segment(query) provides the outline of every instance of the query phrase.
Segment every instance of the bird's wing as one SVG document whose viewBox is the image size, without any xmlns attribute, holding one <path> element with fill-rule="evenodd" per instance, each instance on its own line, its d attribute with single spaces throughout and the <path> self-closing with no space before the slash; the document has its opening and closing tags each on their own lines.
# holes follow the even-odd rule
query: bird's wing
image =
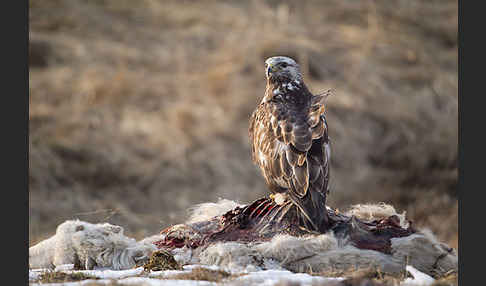
<svg viewBox="0 0 486 286">
<path fill-rule="evenodd" d="M 322 186 L 324 182 L 324 175 L 327 171 L 323 159 L 318 157 L 324 154 L 312 147 L 314 143 L 322 147 L 320 138 L 327 137 L 327 127 L 324 115 L 324 101 L 327 94 L 311 96 L 309 108 L 303 112 L 287 109 L 284 104 L 277 102 L 260 106 L 252 117 L 250 125 L 250 138 L 253 148 L 253 159 L 263 170 L 267 183 L 273 183 L 294 193 L 301 198 L 306 195 L 310 183 L 315 182 Z"/>
<path fill-rule="evenodd" d="M 326 193 L 328 192 L 330 152 L 324 103 L 329 93 L 311 96 L 307 106 L 303 109 L 295 110 L 288 108 L 281 102 L 269 102 L 260 104 L 252 115 L 250 122 L 249 134 L 252 147 L 252 157 L 255 163 L 259 165 L 270 189 L 279 192 L 287 192 L 290 198 L 299 208 L 305 224 L 314 229 L 318 229 L 325 224 L 324 221 L 326 217 L 322 213 L 326 211 L 325 206 Z M 309 221 L 313 226 L 307 225 Z"/>
</svg>

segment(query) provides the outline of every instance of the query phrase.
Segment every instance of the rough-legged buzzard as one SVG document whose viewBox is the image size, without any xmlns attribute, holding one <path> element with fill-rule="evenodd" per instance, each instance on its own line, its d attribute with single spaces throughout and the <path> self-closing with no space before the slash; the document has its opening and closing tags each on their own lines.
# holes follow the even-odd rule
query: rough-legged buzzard
<svg viewBox="0 0 486 286">
<path fill-rule="evenodd" d="M 329 190 L 329 177 L 330 149 L 324 102 L 330 91 L 315 96 L 309 91 L 303 81 L 299 66 L 294 60 L 288 57 L 279 56 L 267 59 L 265 63 L 267 82 L 265 94 L 261 102 L 251 116 L 249 129 L 250 143 L 252 147 L 252 159 L 260 168 L 273 197 L 278 193 L 282 194 L 297 206 L 298 214 L 303 225 L 308 229 L 322 232 L 328 229 L 328 220 L 325 203 L 327 194 Z"/>
</svg>

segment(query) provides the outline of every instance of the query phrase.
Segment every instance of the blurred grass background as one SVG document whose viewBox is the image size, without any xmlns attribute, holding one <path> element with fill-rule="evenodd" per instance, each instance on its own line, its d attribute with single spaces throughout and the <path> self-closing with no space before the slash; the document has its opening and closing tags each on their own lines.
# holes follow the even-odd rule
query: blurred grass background
<svg viewBox="0 0 486 286">
<path fill-rule="evenodd" d="M 167 225 L 183 222 L 191 205 L 225 198 L 247 203 L 267 193 L 262 176 L 251 161 L 247 130 L 249 116 L 264 95 L 264 58 L 275 55 L 289 55 L 301 64 L 307 86 L 315 93 L 332 88 L 335 94 L 328 100 L 328 119 L 332 143 L 331 192 L 328 205 L 344 210 L 351 204 L 384 201 L 407 213 L 417 227 L 429 227 L 444 241 L 457 248 L 458 223 L 457 184 L 458 108 L 457 0 L 399 0 L 217 1 L 99 0 L 81 1 L 54 0 L 30 0 L 29 95 L 29 239 L 31 244 L 53 234 L 57 225 L 67 219 L 77 218 L 92 222 L 106 221 L 124 226 L 126 234 L 139 238 L 156 233 Z"/>
</svg>

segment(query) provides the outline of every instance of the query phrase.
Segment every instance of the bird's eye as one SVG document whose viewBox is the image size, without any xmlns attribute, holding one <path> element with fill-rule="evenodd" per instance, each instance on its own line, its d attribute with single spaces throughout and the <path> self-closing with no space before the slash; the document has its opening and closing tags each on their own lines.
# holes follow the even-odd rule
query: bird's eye
<svg viewBox="0 0 486 286">
<path fill-rule="evenodd" d="M 284 62 L 284 63 L 281 64 L 282 67 L 285 68 L 289 65 L 288 64 Z"/>
</svg>

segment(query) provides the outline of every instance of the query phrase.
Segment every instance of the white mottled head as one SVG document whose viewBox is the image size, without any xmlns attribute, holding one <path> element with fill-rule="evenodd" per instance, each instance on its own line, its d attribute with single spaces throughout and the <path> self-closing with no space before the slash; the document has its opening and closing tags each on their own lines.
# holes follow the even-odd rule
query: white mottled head
<svg viewBox="0 0 486 286">
<path fill-rule="evenodd" d="M 267 79 L 272 82 L 290 82 L 296 80 L 302 80 L 302 76 L 301 74 L 299 65 L 292 59 L 288 57 L 282 56 L 269 57 L 265 62 L 265 67 Z"/>
</svg>

